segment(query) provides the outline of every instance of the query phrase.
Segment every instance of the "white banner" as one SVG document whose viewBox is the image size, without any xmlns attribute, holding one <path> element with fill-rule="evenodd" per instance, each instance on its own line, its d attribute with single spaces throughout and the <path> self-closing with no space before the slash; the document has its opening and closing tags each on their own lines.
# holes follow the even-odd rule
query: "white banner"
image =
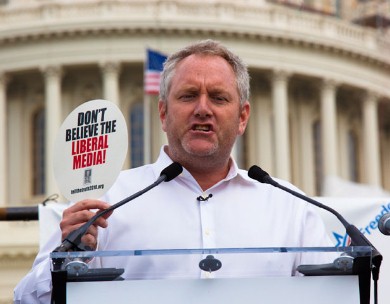
<svg viewBox="0 0 390 304">
<path fill-rule="evenodd" d="M 388 303 L 390 296 L 390 289 L 387 288 L 390 281 L 390 261 L 386 259 L 390 256 L 390 236 L 383 235 L 378 228 L 378 223 L 382 215 L 390 212 L 390 198 L 331 198 L 321 197 L 316 199 L 326 205 L 334 209 L 338 212 L 351 224 L 357 227 L 377 249 L 383 256 L 382 264 L 380 270 L 378 286 L 378 298 L 379 303 Z M 343 226 L 335 216 L 326 210 L 319 209 L 330 235 L 336 246 L 347 246 L 349 243 L 349 239 L 346 234 Z M 371 295 L 374 293 L 371 290 Z"/>
</svg>

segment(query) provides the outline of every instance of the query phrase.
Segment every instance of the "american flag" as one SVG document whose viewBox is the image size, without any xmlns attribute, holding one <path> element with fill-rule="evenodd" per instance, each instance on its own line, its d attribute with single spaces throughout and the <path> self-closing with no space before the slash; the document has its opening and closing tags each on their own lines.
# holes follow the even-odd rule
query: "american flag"
<svg viewBox="0 0 390 304">
<path fill-rule="evenodd" d="M 160 78 L 163 68 L 163 64 L 167 58 L 167 56 L 159 52 L 147 48 L 147 54 L 145 67 L 144 78 L 144 90 L 145 94 L 154 95 L 158 95 L 159 93 Z"/>
</svg>

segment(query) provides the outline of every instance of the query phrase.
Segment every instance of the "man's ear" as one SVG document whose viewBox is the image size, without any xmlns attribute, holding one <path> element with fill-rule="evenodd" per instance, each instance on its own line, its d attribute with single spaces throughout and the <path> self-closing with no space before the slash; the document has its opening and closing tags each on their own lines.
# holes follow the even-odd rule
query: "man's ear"
<svg viewBox="0 0 390 304">
<path fill-rule="evenodd" d="M 250 115 L 250 105 L 248 101 L 241 106 L 240 115 L 240 119 L 239 126 L 238 135 L 242 135 L 245 131 Z"/>
<path fill-rule="evenodd" d="M 162 130 L 165 131 L 166 131 L 166 125 L 165 123 L 166 119 L 166 115 L 167 107 L 166 102 L 159 100 L 158 105 L 159 116 L 162 126 Z"/>
</svg>

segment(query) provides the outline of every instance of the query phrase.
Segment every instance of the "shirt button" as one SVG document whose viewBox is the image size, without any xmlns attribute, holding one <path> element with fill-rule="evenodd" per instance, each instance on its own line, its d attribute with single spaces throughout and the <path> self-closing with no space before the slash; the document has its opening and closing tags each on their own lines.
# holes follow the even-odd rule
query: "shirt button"
<svg viewBox="0 0 390 304">
<path fill-rule="evenodd" d="M 205 230 L 205 235 L 208 236 L 211 234 L 210 230 L 208 229 Z"/>
</svg>

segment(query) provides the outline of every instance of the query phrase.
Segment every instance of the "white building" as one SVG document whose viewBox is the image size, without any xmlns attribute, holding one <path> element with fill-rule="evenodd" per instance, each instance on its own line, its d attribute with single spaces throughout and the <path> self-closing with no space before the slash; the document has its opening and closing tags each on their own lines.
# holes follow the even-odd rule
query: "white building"
<svg viewBox="0 0 390 304">
<path fill-rule="evenodd" d="M 0 207 L 36 205 L 58 190 L 52 175 L 53 143 L 62 122 L 75 107 L 88 100 L 102 98 L 115 102 L 123 112 L 129 128 L 129 151 L 125 167 L 138 166 L 148 159 L 154 161 L 165 138 L 159 127 L 157 105 L 150 112 L 150 138 L 143 139 L 143 65 L 147 46 L 168 54 L 191 42 L 207 38 L 220 40 L 243 58 L 250 68 L 252 116 L 246 133 L 236 146 L 235 154 L 242 167 L 247 168 L 257 163 L 272 175 L 289 180 L 310 195 L 320 195 L 324 177 L 337 176 L 345 180 L 368 184 L 390 191 L 390 32 L 389 27 L 390 1 L 335 1 L 195 0 L 2 0 L 0 5 Z M 5 222 L 0 241 L 0 303 L 11 303 L 13 287 L 30 267 L 38 248 L 37 225 L 33 222 Z M 150 155 L 144 155 L 144 140 L 150 144 Z"/>
</svg>

